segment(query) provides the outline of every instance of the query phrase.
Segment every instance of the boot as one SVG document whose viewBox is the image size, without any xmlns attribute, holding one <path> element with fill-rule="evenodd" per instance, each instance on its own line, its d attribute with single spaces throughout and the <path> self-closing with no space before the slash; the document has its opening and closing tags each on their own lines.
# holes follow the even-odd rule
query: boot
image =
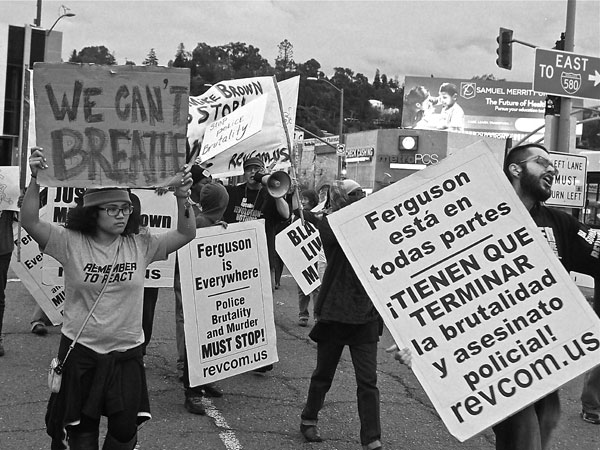
<svg viewBox="0 0 600 450">
<path fill-rule="evenodd" d="M 98 441 L 99 437 L 99 431 L 94 432 L 90 432 L 76 433 L 70 432 L 67 439 L 69 448 L 69 450 L 99 450 L 99 445 Z"/>
<path fill-rule="evenodd" d="M 102 449 L 103 450 L 132 450 L 135 448 L 137 441 L 137 432 L 130 441 L 126 442 L 121 442 L 117 440 L 109 434 L 107 433 Z"/>
</svg>

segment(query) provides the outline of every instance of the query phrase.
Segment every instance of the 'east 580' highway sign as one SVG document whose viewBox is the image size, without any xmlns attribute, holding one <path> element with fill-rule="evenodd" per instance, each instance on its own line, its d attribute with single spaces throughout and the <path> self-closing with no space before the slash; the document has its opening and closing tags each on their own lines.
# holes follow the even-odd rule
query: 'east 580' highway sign
<svg viewBox="0 0 600 450">
<path fill-rule="evenodd" d="M 563 51 L 541 49 L 537 48 L 535 54 L 535 70 L 534 75 L 533 90 L 557 96 L 577 98 L 600 99 L 600 58 L 596 58 Z"/>
</svg>

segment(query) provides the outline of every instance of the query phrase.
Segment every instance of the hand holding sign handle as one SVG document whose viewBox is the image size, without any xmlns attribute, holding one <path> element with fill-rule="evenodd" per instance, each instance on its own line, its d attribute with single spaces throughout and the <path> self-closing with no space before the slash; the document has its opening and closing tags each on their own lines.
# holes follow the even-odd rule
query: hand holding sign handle
<svg viewBox="0 0 600 450">
<path fill-rule="evenodd" d="M 29 158 L 29 164 L 31 171 L 31 175 L 33 178 L 37 178 L 37 174 L 40 169 L 43 170 L 49 167 L 46 162 L 46 158 L 44 156 L 42 147 L 31 147 L 31 154 Z"/>
</svg>

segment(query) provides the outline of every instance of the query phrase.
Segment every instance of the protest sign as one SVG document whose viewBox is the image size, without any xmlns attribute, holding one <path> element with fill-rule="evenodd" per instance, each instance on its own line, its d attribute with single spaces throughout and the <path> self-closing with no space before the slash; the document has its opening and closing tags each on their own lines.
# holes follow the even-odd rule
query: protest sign
<svg viewBox="0 0 600 450">
<path fill-rule="evenodd" d="M 33 239 L 25 230 L 21 228 L 20 238 L 15 239 L 15 247 L 11 260 L 10 267 L 18 277 L 34 299 L 44 312 L 51 322 L 55 325 L 62 323 L 62 313 L 65 299 L 63 286 L 51 285 L 44 285 L 42 282 L 42 268 L 43 256 L 37 243 Z M 17 222 L 13 227 L 14 236 L 17 236 L 19 232 Z"/>
<path fill-rule="evenodd" d="M 238 109 L 224 117 L 211 123 L 208 127 L 203 138 L 202 144 L 199 156 L 201 161 L 205 161 L 213 158 L 222 152 L 247 139 L 261 131 L 268 97 L 267 93 L 256 100 Z"/>
<path fill-rule="evenodd" d="M 284 128 L 284 124 L 292 136 L 295 122 L 299 83 L 299 76 L 278 83 L 271 77 L 257 77 L 223 81 L 214 85 L 205 93 L 199 96 L 189 98 L 189 111 L 188 140 L 190 147 L 202 146 L 205 133 L 209 124 L 226 116 L 237 109 L 254 101 L 264 95 L 269 94 L 261 132 L 211 159 L 199 158 L 199 162 L 208 167 L 213 176 L 220 177 L 239 175 L 243 174 L 243 161 L 251 157 L 260 157 L 268 167 L 273 164 L 273 170 L 280 170 L 289 167 L 291 157 Z M 282 106 L 278 103 L 277 88 L 280 92 Z"/>
<path fill-rule="evenodd" d="M 154 234 L 163 233 L 177 227 L 177 205 L 174 196 L 170 193 L 159 196 L 152 190 L 132 189 L 131 196 L 137 196 L 140 202 L 140 222 L 141 232 L 150 232 Z M 55 224 L 64 225 L 69 211 L 82 201 L 85 190 L 80 188 L 57 187 L 48 189 L 48 220 Z M 170 253 L 166 260 L 153 262 L 146 269 L 144 287 L 173 287 L 174 276 L 175 253 Z M 42 268 L 42 280 L 44 284 L 53 285 L 64 285 L 62 265 L 50 256 L 44 254 Z"/>
<path fill-rule="evenodd" d="M 42 184 L 50 186 L 86 187 L 113 186 L 146 187 L 156 186 L 170 179 L 186 163 L 186 148 L 185 144 L 189 82 L 189 69 L 167 68 L 155 66 L 106 66 L 89 64 L 35 63 L 33 80 L 35 104 L 37 145 L 44 149 L 48 168 L 40 172 L 38 180 Z"/>
<path fill-rule="evenodd" d="M 264 219 L 239 223 L 229 224 L 227 229 L 217 226 L 198 229 L 194 240 L 178 251 L 182 291 L 186 344 L 191 386 L 200 385 L 237 375 L 278 361 L 269 264 Z"/>
<path fill-rule="evenodd" d="M 298 285 L 306 296 L 321 285 L 321 281 L 318 274 L 318 269 L 319 253 L 322 249 L 322 245 L 319 233 L 314 224 L 304 220 L 304 226 L 300 220 L 296 220 L 283 230 L 276 235 L 276 250 Z"/>
<path fill-rule="evenodd" d="M 586 197 L 585 193 L 587 174 L 587 157 L 583 155 L 577 155 L 566 153 L 554 152 L 550 152 L 550 156 L 554 167 L 558 170 L 558 174 L 554 176 L 554 181 L 552 188 L 551 196 L 546 202 L 547 205 L 553 206 L 579 208 L 584 208 L 586 201 Z"/>
<path fill-rule="evenodd" d="M 8 210 L 17 211 L 20 209 L 17 205 L 20 194 L 19 182 L 20 170 L 18 166 L 0 166 L 0 210 Z"/>
<path fill-rule="evenodd" d="M 464 149 L 431 166 L 329 216 L 332 228 L 357 274 L 399 346 L 411 348 L 413 356 L 413 370 L 450 432 L 462 441 L 478 433 L 551 392 L 597 364 L 600 345 L 600 322 L 538 229 L 486 145 Z"/>
</svg>

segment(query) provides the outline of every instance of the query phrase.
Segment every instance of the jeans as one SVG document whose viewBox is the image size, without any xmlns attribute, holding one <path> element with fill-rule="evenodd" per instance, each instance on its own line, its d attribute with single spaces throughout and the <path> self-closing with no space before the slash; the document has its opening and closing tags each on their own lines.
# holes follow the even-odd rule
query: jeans
<svg viewBox="0 0 600 450">
<path fill-rule="evenodd" d="M 310 315 L 308 309 L 309 304 L 312 296 L 313 300 L 313 309 L 314 307 L 314 299 L 318 297 L 319 288 L 318 288 L 308 295 L 305 295 L 300 287 L 298 287 L 299 314 L 299 318 L 309 318 Z M 314 312 L 313 315 L 314 317 Z"/>
<path fill-rule="evenodd" d="M 143 293 L 142 329 L 143 328 L 144 335 L 143 354 L 146 355 L 146 349 L 152 337 L 154 316 L 159 290 L 157 287 L 145 287 Z"/>
<path fill-rule="evenodd" d="M 377 387 L 377 342 L 363 344 L 349 345 L 353 365 L 357 384 L 357 395 L 358 411 L 361 425 L 360 436 L 361 444 L 366 445 L 379 440 L 381 435 L 379 391 Z M 301 414 L 302 424 L 309 425 L 316 425 L 319 412 L 322 408 L 326 395 L 330 388 L 345 344 L 334 342 L 318 341 L 317 350 L 317 365 L 312 375 L 306 404 Z"/>
<path fill-rule="evenodd" d="M 183 366 L 186 361 L 185 334 L 184 331 L 184 319 L 181 289 L 181 284 L 178 266 L 176 264 L 175 269 L 174 283 L 175 305 L 175 318 L 176 342 L 178 358 L 177 360 L 178 366 Z"/>
<path fill-rule="evenodd" d="M 558 391 L 554 391 L 540 400 L 511 416 L 493 427 L 493 430 L 496 436 L 496 450 L 545 450 L 549 448 L 551 433 L 556 427 L 558 423 L 560 415 L 560 404 Z"/>
<path fill-rule="evenodd" d="M 7 283 L 9 265 L 11 259 L 12 253 L 8 253 L 0 256 L 0 338 L 2 331 L 2 326 L 5 308 L 5 291 Z"/>
<path fill-rule="evenodd" d="M 584 379 L 584 384 L 581 396 L 582 408 L 584 412 L 596 413 L 600 414 L 600 365 L 587 372 Z"/>
</svg>

